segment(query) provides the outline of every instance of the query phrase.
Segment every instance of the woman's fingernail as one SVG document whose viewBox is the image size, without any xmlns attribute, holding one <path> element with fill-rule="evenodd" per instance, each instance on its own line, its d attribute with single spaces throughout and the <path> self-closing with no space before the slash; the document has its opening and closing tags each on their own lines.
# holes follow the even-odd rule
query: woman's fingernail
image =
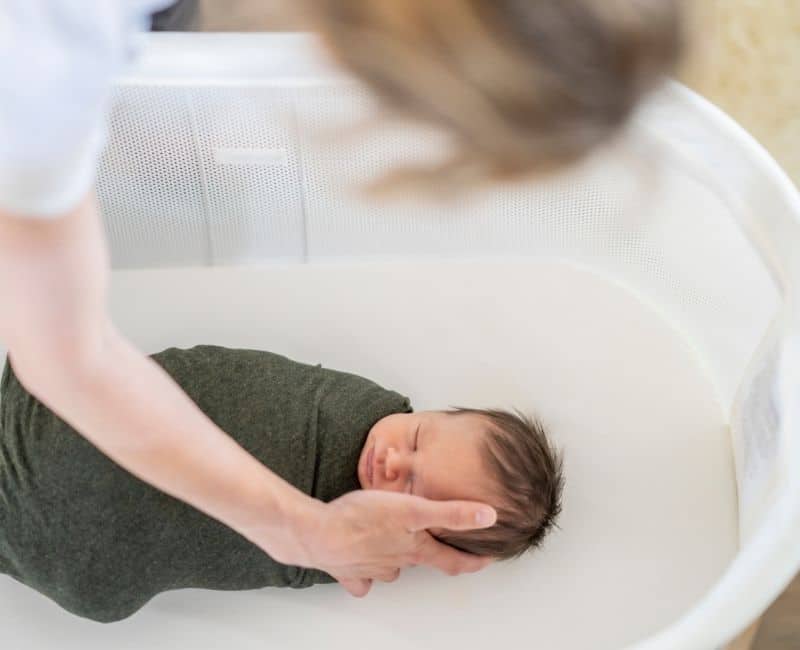
<svg viewBox="0 0 800 650">
<path fill-rule="evenodd" d="M 492 523 L 494 518 L 493 512 L 488 509 L 479 509 L 476 514 L 476 523 L 480 525 L 488 525 Z"/>
</svg>

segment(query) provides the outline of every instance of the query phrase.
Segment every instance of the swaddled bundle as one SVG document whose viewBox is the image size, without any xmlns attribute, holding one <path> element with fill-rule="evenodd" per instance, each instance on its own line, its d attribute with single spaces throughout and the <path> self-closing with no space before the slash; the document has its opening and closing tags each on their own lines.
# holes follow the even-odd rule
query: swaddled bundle
<svg viewBox="0 0 800 650">
<path fill-rule="evenodd" d="M 228 590 L 254 589 L 268 586 L 300 588 L 334 580 L 324 572 L 279 564 L 242 536 L 196 509 L 160 491 L 123 470 L 23 388 L 7 362 L 0 387 L 0 570 L 52 599 L 71 613 L 107 623 L 130 616 L 161 591 L 189 587 Z M 303 492 L 326 502 L 359 487 L 356 469 L 362 446 L 372 425 L 389 414 L 411 411 L 408 399 L 357 376 L 303 364 L 267 352 L 200 346 L 188 350 L 170 349 L 152 356 L 205 413 L 259 461 Z"/>
</svg>

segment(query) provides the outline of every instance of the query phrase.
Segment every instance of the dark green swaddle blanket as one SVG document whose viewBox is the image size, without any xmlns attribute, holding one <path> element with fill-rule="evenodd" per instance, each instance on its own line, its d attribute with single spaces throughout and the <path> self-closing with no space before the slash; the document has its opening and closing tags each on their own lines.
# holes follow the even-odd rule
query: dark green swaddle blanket
<svg viewBox="0 0 800 650">
<path fill-rule="evenodd" d="M 300 588 L 334 580 L 324 572 L 279 564 L 242 536 L 192 507 L 157 490 L 120 468 L 23 388 L 7 362 L 0 389 L 0 571 L 41 592 L 72 613 L 106 623 L 130 616 L 161 591 L 188 587 L 238 591 L 269 586 Z M 388 414 L 411 411 L 408 399 L 358 376 L 300 363 L 267 352 L 200 346 L 188 350 L 170 349 L 152 356 L 216 424 L 234 438 L 241 446 L 284 479 L 311 496 L 327 502 L 359 487 L 356 470 L 361 448 L 372 425 Z"/>
</svg>

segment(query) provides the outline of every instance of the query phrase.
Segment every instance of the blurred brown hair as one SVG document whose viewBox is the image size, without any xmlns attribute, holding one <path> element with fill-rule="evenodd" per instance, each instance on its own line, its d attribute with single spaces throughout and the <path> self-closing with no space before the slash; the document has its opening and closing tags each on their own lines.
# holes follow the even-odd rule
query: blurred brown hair
<svg viewBox="0 0 800 650">
<path fill-rule="evenodd" d="M 554 527 L 561 510 L 561 499 L 564 483 L 561 456 L 550 442 L 540 422 L 522 414 L 493 409 L 485 410 L 459 408 L 449 412 L 455 416 L 464 415 L 478 416 L 486 421 L 486 430 L 481 451 L 490 479 L 495 484 L 496 497 L 488 501 L 495 507 L 498 516 L 495 524 L 491 528 L 467 531 L 440 531 L 435 536 L 441 541 L 459 549 L 482 556 L 490 556 L 500 560 L 518 557 L 528 550 L 538 548 L 550 530 Z"/>
<path fill-rule="evenodd" d="M 405 179 L 433 187 L 462 187 L 490 180 L 503 180 L 554 170 L 574 161 L 612 136 L 624 123 L 639 99 L 675 68 L 681 47 L 679 0 L 303 0 L 299 4 L 337 60 L 376 92 L 390 112 L 435 126 L 453 139 L 453 155 L 432 167 L 403 170 L 386 179 L 388 184 Z"/>
</svg>

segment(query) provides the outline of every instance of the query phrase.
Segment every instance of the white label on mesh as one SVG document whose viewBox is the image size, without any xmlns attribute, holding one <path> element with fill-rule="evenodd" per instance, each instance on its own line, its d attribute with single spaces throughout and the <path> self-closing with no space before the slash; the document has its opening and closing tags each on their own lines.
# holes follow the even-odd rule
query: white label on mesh
<svg viewBox="0 0 800 650">
<path fill-rule="evenodd" d="M 288 156 L 286 148 L 261 148 L 257 149 L 249 148 L 216 148 L 214 154 L 217 164 L 236 165 L 284 166 L 288 166 Z"/>
<path fill-rule="evenodd" d="M 746 503 L 752 494 L 756 485 L 760 484 L 769 473 L 777 452 L 778 440 L 778 433 L 781 423 L 781 413 L 776 390 L 778 351 L 774 349 L 765 360 L 761 369 L 752 380 L 750 387 L 743 400 L 740 423 L 743 449 L 743 473 L 741 480 L 742 497 Z"/>
</svg>

